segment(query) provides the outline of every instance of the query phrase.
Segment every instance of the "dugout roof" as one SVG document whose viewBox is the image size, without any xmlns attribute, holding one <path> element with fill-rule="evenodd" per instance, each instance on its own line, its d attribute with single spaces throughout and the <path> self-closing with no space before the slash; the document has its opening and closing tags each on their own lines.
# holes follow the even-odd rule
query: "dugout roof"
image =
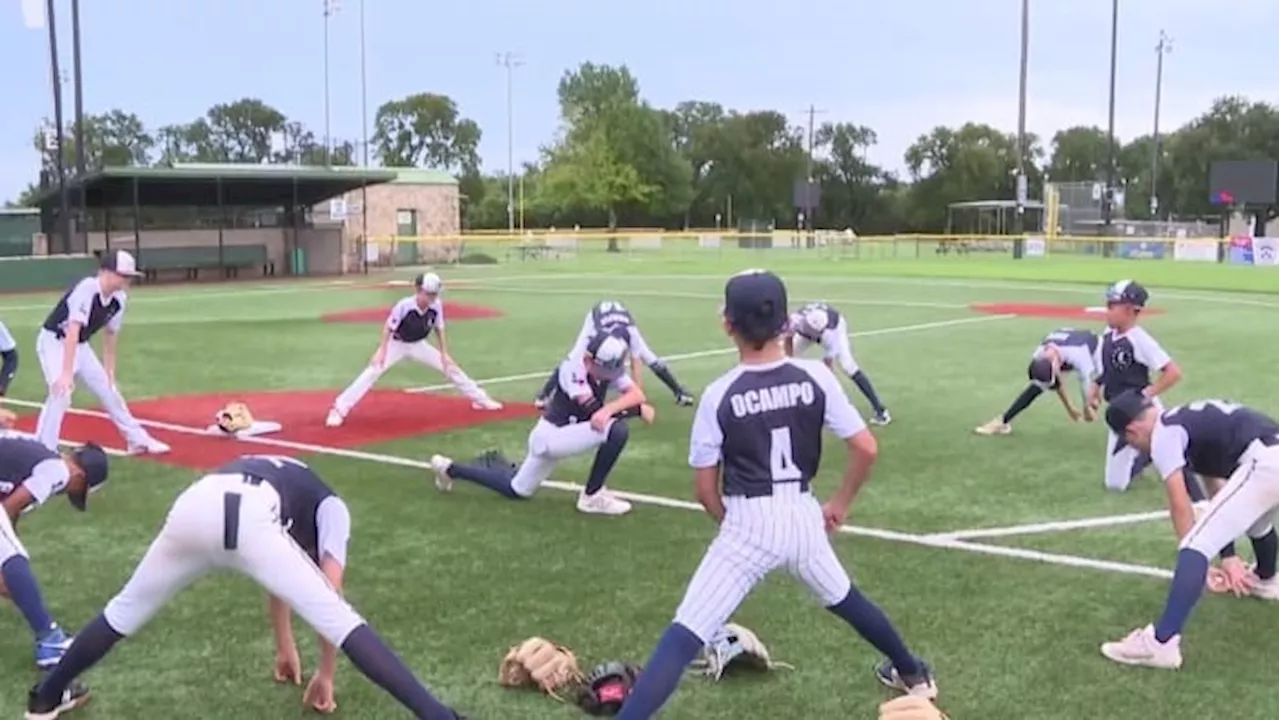
<svg viewBox="0 0 1280 720">
<path fill-rule="evenodd" d="M 202 207 L 233 206 L 275 207 L 313 206 L 327 199 L 367 186 L 390 182 L 397 178 L 396 170 L 349 167 L 311 167 L 286 165 L 220 164 L 179 164 L 172 167 L 109 167 L 66 180 L 73 204 L 83 189 L 86 208 L 161 207 L 167 206 Z M 43 191 L 36 199 L 36 205 L 55 209 L 59 200 L 59 189 L 55 186 Z"/>
</svg>

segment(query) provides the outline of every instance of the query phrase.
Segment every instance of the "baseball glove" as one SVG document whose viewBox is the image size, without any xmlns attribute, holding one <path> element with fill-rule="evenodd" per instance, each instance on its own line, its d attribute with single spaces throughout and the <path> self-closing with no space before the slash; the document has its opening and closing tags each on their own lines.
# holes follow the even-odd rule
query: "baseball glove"
<svg viewBox="0 0 1280 720">
<path fill-rule="evenodd" d="M 577 694 L 577 705 L 586 713 L 595 716 L 611 716 L 616 715 L 629 695 L 640 673 L 640 668 L 635 665 L 619 661 L 609 661 L 596 666 L 585 679 Z"/>
<path fill-rule="evenodd" d="M 231 434 L 248 429 L 252 426 L 254 421 L 246 404 L 242 402 L 230 402 L 215 415 L 215 420 L 217 427 L 227 434 Z"/>
<path fill-rule="evenodd" d="M 938 709 L 933 702 L 925 698 L 905 695 L 883 703 L 879 707 L 879 720 L 948 720 L 947 716 Z"/>
<path fill-rule="evenodd" d="M 498 680 L 501 685 L 508 687 L 536 687 L 550 696 L 563 701 L 562 694 L 571 686 L 581 682 L 583 678 L 574 653 L 568 648 L 540 637 L 532 637 L 512 647 L 500 662 Z"/>
<path fill-rule="evenodd" d="M 789 664 L 773 661 L 767 648 L 754 632 L 743 626 L 733 623 L 727 623 L 724 627 L 717 631 L 691 664 L 690 669 L 696 673 L 718 682 L 731 664 L 743 665 L 760 670 L 771 670 L 779 668 L 794 669 Z"/>
</svg>

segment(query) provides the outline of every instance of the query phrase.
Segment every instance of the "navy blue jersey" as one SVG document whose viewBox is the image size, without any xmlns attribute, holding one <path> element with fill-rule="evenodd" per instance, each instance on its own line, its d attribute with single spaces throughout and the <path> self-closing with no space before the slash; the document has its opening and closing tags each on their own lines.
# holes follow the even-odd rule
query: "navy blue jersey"
<svg viewBox="0 0 1280 720">
<path fill-rule="evenodd" d="M 1104 399 L 1109 402 L 1118 395 L 1129 390 L 1140 391 L 1151 383 L 1152 372 L 1161 370 L 1171 362 L 1171 358 L 1143 327 L 1134 327 L 1122 333 L 1111 327 L 1104 333 L 1099 344 L 1098 362 Z"/>
<path fill-rule="evenodd" d="M 68 323 L 79 323 L 81 327 L 78 341 L 83 344 L 104 327 L 118 331 L 124 310 L 125 296 L 123 292 L 117 292 L 106 298 L 102 296 L 100 283 L 97 277 L 88 277 L 79 281 L 65 292 L 43 323 L 42 328 L 63 339 Z"/>
<path fill-rule="evenodd" d="M 691 435 L 689 463 L 694 468 L 721 467 L 722 493 L 727 496 L 758 497 L 772 495 L 776 484 L 798 483 L 805 492 L 819 469 L 822 451 L 822 432 L 825 426 L 844 439 L 866 428 L 832 371 L 817 361 L 790 358 L 765 365 L 739 365 L 708 386 L 700 400 Z"/>
<path fill-rule="evenodd" d="M 444 315 L 442 303 L 437 299 L 423 309 L 418 306 L 415 297 L 407 297 L 396 303 L 389 314 L 386 325 L 393 339 L 407 343 L 419 342 L 427 339 L 433 330 L 444 328 Z"/>
<path fill-rule="evenodd" d="M 318 551 L 319 540 L 316 519 L 319 506 L 327 498 L 337 494 L 322 481 L 312 469 L 300 460 L 284 456 L 264 456 L 246 455 L 230 462 L 217 469 L 215 473 L 242 474 L 256 482 L 265 482 L 275 489 L 281 500 L 280 519 L 289 534 L 307 553 L 314 561 L 319 562 Z"/>
<path fill-rule="evenodd" d="M 559 428 L 574 423 L 587 421 L 605 402 L 609 388 L 623 394 L 635 385 L 625 374 L 613 380 L 603 380 L 593 377 L 587 370 L 583 358 L 569 358 L 562 362 L 557 372 L 557 385 L 543 412 L 543 419 Z"/>
<path fill-rule="evenodd" d="M 597 334 L 612 332 L 619 329 L 628 328 L 635 325 L 634 319 L 630 312 L 622 303 L 614 301 L 601 301 L 591 308 L 590 317 Z"/>
<path fill-rule="evenodd" d="M 60 459 L 60 453 L 49 449 L 37 440 L 18 437 L 0 437 L 0 499 L 7 497 L 18 487 L 30 479 L 37 465 L 46 461 Z"/>
<path fill-rule="evenodd" d="M 1202 400 L 1163 411 L 1152 435 L 1151 446 L 1152 461 L 1165 479 L 1173 472 L 1185 466 L 1202 475 L 1226 479 L 1233 474 L 1247 448 L 1258 439 L 1269 445 L 1276 444 L 1280 428 L 1273 418 L 1247 407 L 1220 400 Z"/>
</svg>

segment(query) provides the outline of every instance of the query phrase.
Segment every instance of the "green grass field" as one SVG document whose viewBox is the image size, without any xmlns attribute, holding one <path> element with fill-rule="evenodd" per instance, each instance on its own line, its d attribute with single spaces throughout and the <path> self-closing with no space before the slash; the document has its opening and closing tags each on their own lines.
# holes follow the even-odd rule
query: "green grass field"
<svg viewBox="0 0 1280 720">
<path fill-rule="evenodd" d="M 444 269 L 447 301 L 497 308 L 502 317 L 450 322 L 450 350 L 467 372 L 508 404 L 526 403 L 570 345 L 591 302 L 613 297 L 629 304 L 650 343 L 685 384 L 698 390 L 734 363 L 716 318 L 724 277 L 747 266 L 770 266 L 788 279 L 792 300 L 829 300 L 850 318 L 855 354 L 894 413 L 894 424 L 876 431 L 882 456 L 836 547 L 857 583 L 883 606 L 939 676 L 942 707 L 956 720 L 1131 718 L 1260 720 L 1277 717 L 1277 607 L 1261 601 L 1205 597 L 1184 637 L 1185 666 L 1178 672 L 1122 668 L 1102 659 L 1097 646 L 1157 617 L 1176 548 L 1167 521 L 1156 517 L 1084 529 L 1035 527 L 1011 534 L 963 539 L 964 532 L 1159 511 L 1164 493 L 1150 474 L 1121 495 L 1102 488 L 1102 425 L 1072 425 L 1051 397 L 1030 408 L 1009 437 L 976 437 L 970 429 L 1001 411 L 1023 386 L 1027 354 L 1049 329 L 1088 321 L 981 314 L 974 303 L 1097 305 L 1107 281 L 1133 276 L 1151 287 L 1157 314 L 1147 324 L 1187 373 L 1169 401 L 1225 396 L 1276 414 L 1280 363 L 1275 271 L 1153 262 L 963 260 L 857 263 L 770 253 L 675 261 L 634 257 Z M 587 665 L 606 659 L 644 660 L 673 613 L 715 527 L 692 507 L 691 474 L 685 464 L 691 409 L 677 407 L 653 375 L 645 375 L 659 421 L 636 431 L 609 484 L 638 496 L 635 512 L 620 519 L 581 515 L 560 487 L 546 487 L 529 503 L 514 503 L 468 484 L 438 495 L 421 463 L 437 452 L 465 459 L 493 446 L 519 458 L 531 420 L 524 418 L 344 448 L 310 440 L 307 449 L 247 443 L 242 451 L 300 454 L 346 498 L 354 515 L 347 595 L 438 695 L 478 720 L 569 718 L 579 711 L 534 694 L 497 687 L 496 663 L 509 646 L 535 633 L 571 646 Z M 119 384 L 144 420 L 151 400 L 194 395 L 292 390 L 336 393 L 360 371 L 376 344 L 379 325 L 322 322 L 324 313 L 391 306 L 407 289 L 380 285 L 414 271 L 347 279 L 138 289 L 132 293 L 121 344 Z M 76 716 L 88 719 L 304 717 L 300 690 L 272 683 L 273 646 L 262 594 L 242 577 L 212 577 L 191 589 L 87 676 L 96 698 Z M 797 668 L 766 677 L 734 677 L 717 686 L 686 679 L 664 718 L 872 718 L 887 694 L 870 676 L 876 654 L 784 575 L 761 585 L 735 618 L 758 632 L 776 656 Z M 22 521 L 23 537 L 57 620 L 73 629 L 91 618 L 128 578 L 174 498 L 199 472 L 143 459 L 118 459 L 111 484 L 82 516 L 58 501 Z M 0 296 L 0 317 L 18 337 L 24 358 L 9 406 L 33 415 L 45 392 L 34 352 L 34 332 L 55 295 Z M 17 717 L 33 676 L 29 635 L 17 612 L 0 612 L 0 708 Z M 342 661 L 338 715 L 351 719 L 401 717 L 398 707 Z M 405 362 L 384 376 L 382 388 L 438 387 L 443 377 Z M 374 429 L 382 396 L 371 395 L 334 434 Z M 817 487 L 822 494 L 836 483 L 844 458 L 831 451 Z M 591 458 L 563 463 L 554 480 L 582 483 Z M 284 429 L 324 438 L 322 410 Z M 395 393 L 408 423 L 418 402 L 430 413 L 430 395 Z M 296 630 L 307 669 L 315 667 L 314 643 L 300 622 Z M 100 428 L 91 418 L 69 416 L 66 437 Z M 155 430 L 167 442 L 199 442 L 182 430 Z M 92 410 L 97 402 L 81 388 L 76 407 Z M 202 414 L 178 425 L 201 428 L 211 419 Z M 252 404 L 263 420 L 279 407 Z"/>
</svg>

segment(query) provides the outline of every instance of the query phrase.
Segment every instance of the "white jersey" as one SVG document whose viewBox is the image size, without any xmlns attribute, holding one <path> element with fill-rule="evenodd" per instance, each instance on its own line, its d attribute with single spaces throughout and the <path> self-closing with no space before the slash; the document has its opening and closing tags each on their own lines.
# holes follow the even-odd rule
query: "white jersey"
<svg viewBox="0 0 1280 720">
<path fill-rule="evenodd" d="M 3 322 L 0 320 L 0 353 L 9 352 L 16 348 L 16 342 L 13 336 Z"/>
</svg>

